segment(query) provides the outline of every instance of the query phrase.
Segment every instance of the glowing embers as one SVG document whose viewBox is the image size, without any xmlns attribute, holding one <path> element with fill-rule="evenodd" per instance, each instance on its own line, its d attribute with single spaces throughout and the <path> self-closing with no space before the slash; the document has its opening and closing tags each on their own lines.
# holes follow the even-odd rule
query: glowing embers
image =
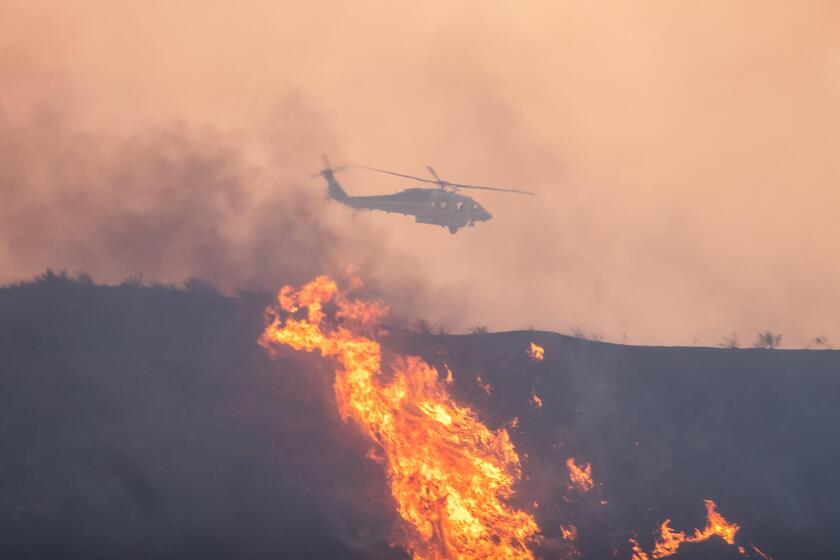
<svg viewBox="0 0 840 560">
<path fill-rule="evenodd" d="M 383 452 L 369 454 L 383 465 L 400 516 L 408 523 L 405 546 L 415 559 L 472 558 L 533 559 L 529 546 L 538 540 L 538 526 L 530 514 L 507 504 L 522 473 L 519 458 L 505 428 L 494 431 L 485 426 L 471 408 L 454 403 L 437 371 L 417 357 L 400 357 L 390 366 L 394 373 L 387 384 L 381 379 L 381 353 L 379 344 L 366 335 L 386 311 L 379 305 L 345 297 L 330 278 L 320 277 L 297 291 L 285 286 L 278 295 L 278 305 L 266 310 L 266 327 L 259 343 L 274 352 L 279 344 L 306 351 L 318 350 L 325 356 L 335 356 L 338 362 L 334 384 L 335 399 L 343 420 L 352 419 Z M 328 305 L 334 312 L 324 312 Z"/>
<path fill-rule="evenodd" d="M 487 395 L 490 396 L 493 391 L 492 385 L 488 383 L 483 380 L 480 374 L 477 374 L 475 378 L 476 385 Z"/>
<path fill-rule="evenodd" d="M 586 492 L 592 489 L 594 485 L 591 474 L 592 470 L 590 462 L 578 467 L 573 456 L 566 460 L 567 467 L 569 471 L 569 479 L 573 487 L 582 492 Z"/>
<path fill-rule="evenodd" d="M 564 540 L 569 541 L 573 541 L 577 540 L 577 529 L 574 525 L 569 524 L 569 525 L 560 525 L 561 535 Z"/>
<path fill-rule="evenodd" d="M 545 355 L 545 351 L 543 347 L 533 342 L 531 342 L 527 353 L 531 359 L 535 362 L 539 362 L 543 361 Z"/>
</svg>

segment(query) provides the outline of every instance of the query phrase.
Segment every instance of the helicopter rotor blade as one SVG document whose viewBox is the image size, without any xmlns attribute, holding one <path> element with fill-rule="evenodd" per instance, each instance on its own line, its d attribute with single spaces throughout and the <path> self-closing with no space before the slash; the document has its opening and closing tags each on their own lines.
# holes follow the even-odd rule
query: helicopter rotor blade
<svg viewBox="0 0 840 560">
<path fill-rule="evenodd" d="M 446 182 L 447 186 L 453 187 L 457 189 L 469 189 L 484 190 L 502 192 L 508 192 L 527 195 L 536 196 L 533 192 L 516 189 L 506 188 L 492 187 L 473 185 L 447 183 Z"/>
<path fill-rule="evenodd" d="M 395 172 L 372 167 L 362 166 L 355 166 L 357 167 L 378 172 L 415 180 L 428 183 L 437 184 L 439 182 L 428 179 Z"/>
<path fill-rule="evenodd" d="M 532 192 L 515 189 L 506 188 L 490 187 L 460 184 L 451 183 L 445 180 L 441 179 L 432 166 L 428 165 L 426 167 L 435 178 L 439 186 L 444 187 L 450 187 L 456 190 L 462 188 L 484 190 L 503 192 L 509 192 L 534 196 L 536 195 Z"/>
<path fill-rule="evenodd" d="M 435 171 L 431 166 L 427 165 L 426 167 L 432 175 L 436 180 L 439 185 L 443 186 L 449 184 L 449 183 L 443 180 L 439 177 Z"/>
<path fill-rule="evenodd" d="M 431 166 L 427 166 L 427 168 L 437 180 L 433 180 L 386 170 L 367 166 L 352 166 L 358 168 L 370 170 L 386 174 L 393 175 L 418 181 L 437 185 L 442 188 L 446 188 L 461 189 L 461 188 L 502 192 L 508 192 L 536 196 L 533 192 L 515 189 L 462 184 L 450 183 L 439 178 L 439 177 Z"/>
</svg>

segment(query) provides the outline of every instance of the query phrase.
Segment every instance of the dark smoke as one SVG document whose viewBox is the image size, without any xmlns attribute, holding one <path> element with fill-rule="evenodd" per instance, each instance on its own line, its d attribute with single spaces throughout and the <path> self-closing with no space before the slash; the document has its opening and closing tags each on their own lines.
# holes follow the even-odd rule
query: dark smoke
<svg viewBox="0 0 840 560">
<path fill-rule="evenodd" d="M 115 284 L 132 277 L 150 283 L 177 284 L 196 277 L 230 294 L 238 290 L 274 292 L 280 285 L 302 283 L 321 273 L 341 277 L 351 270 L 364 276 L 369 295 L 386 298 L 395 316 L 416 317 L 432 312 L 435 319 L 448 322 L 464 313 L 467 302 L 457 294 L 430 287 L 414 258 L 390 247 L 384 231 L 356 217 L 346 208 L 327 202 L 321 179 L 309 176 L 321 165 L 319 154 L 329 152 L 336 161 L 342 158 L 329 124 L 303 94 L 293 89 L 279 94 L 261 123 L 245 132 L 176 120 L 146 120 L 116 134 L 113 127 L 97 128 L 85 119 L 87 101 L 78 97 L 75 82 L 61 74 L 53 75 L 31 58 L 24 64 L 0 57 L 0 79 L 11 85 L 0 96 L 0 283 L 18 281 L 50 269 L 89 273 L 97 282 Z M 25 49 L 16 56 L 27 61 Z"/>
<path fill-rule="evenodd" d="M 279 172 L 268 172 L 248 164 L 244 145 L 218 133 L 183 124 L 150 128 L 119 138 L 88 134 L 73 129 L 67 118 L 55 111 L 42 111 L 20 126 L 0 121 L 0 194 L 4 201 L 0 214 L 0 238 L 7 262 L 30 274 L 49 266 L 90 272 L 94 277 L 114 281 L 131 274 L 142 274 L 149 278 L 170 282 L 196 275 L 225 288 L 266 288 L 285 278 L 297 282 L 318 273 L 335 271 L 340 255 L 357 255 L 377 237 L 357 229 L 350 236 L 340 235 L 321 217 L 326 211 L 319 192 L 306 191 L 292 178 L 300 166 L 294 161 L 278 162 Z M 285 141 L 294 143 L 295 130 L 285 130 Z"/>
<path fill-rule="evenodd" d="M 382 232 L 357 220 L 345 209 L 326 203 L 322 182 L 308 176 L 318 162 L 316 154 L 331 144 L 326 126 L 298 95 L 288 95 L 277 106 L 268 125 L 250 137 L 180 122 L 146 127 L 120 135 L 86 131 L 73 120 L 72 113 L 49 97 L 36 108 L 24 110 L 23 117 L 0 113 L 0 239 L 0 281 L 14 281 L 31 276 L 47 268 L 87 272 L 100 282 L 117 283 L 128 277 L 144 278 L 146 282 L 179 283 L 195 276 L 229 293 L 238 290 L 274 290 L 283 283 L 300 283 L 320 274 L 340 276 L 353 269 L 369 279 L 370 292 L 386 296 L 397 311 L 416 312 L 428 296 L 411 260 L 389 250 Z"/>
</svg>

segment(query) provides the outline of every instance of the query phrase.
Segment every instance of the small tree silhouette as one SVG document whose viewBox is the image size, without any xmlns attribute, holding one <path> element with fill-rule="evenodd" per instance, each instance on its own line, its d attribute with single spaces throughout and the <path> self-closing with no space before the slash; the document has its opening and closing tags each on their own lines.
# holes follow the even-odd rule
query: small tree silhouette
<svg viewBox="0 0 840 560">
<path fill-rule="evenodd" d="M 734 349 L 739 347 L 739 343 L 737 333 L 733 332 L 731 335 L 723 337 L 718 345 L 720 348 Z"/>
<path fill-rule="evenodd" d="M 414 332 L 423 335 L 427 335 L 431 334 L 432 330 L 432 326 L 427 320 L 423 319 L 417 319 L 412 325 Z"/>
<path fill-rule="evenodd" d="M 782 338 L 782 334 L 776 334 L 768 330 L 759 332 L 754 348 L 774 349 L 777 348 L 780 343 Z"/>
<path fill-rule="evenodd" d="M 586 340 L 594 342 L 601 342 L 602 338 L 597 332 L 587 333 L 584 329 L 579 326 L 575 326 L 569 330 L 570 335 L 575 338 Z"/>
<path fill-rule="evenodd" d="M 35 276 L 32 282 L 37 284 L 54 283 L 68 283 L 72 281 L 65 270 L 61 270 L 57 273 L 50 268 L 49 267 L 46 271 Z"/>
<path fill-rule="evenodd" d="M 142 272 L 137 274 L 133 274 L 128 277 L 121 282 L 118 286 L 125 287 L 134 288 L 138 288 L 143 286 L 143 276 Z"/>
<path fill-rule="evenodd" d="M 821 347 L 825 349 L 833 349 L 833 347 L 825 336 L 817 336 L 812 343 L 816 346 Z"/>
<path fill-rule="evenodd" d="M 193 276 L 186 280 L 183 284 L 185 291 L 196 293 L 211 294 L 218 294 L 219 292 L 213 284 L 200 278 Z"/>
<path fill-rule="evenodd" d="M 79 271 L 75 276 L 75 283 L 82 285 L 93 286 L 95 283 L 92 277 L 89 273 L 83 271 Z"/>
<path fill-rule="evenodd" d="M 577 338 L 581 339 L 585 339 L 588 337 L 587 336 L 584 330 L 579 326 L 576 326 L 572 328 L 571 327 L 570 332 L 571 336 Z"/>
<path fill-rule="evenodd" d="M 487 326 L 483 325 L 479 325 L 472 328 L 471 331 L 472 334 L 484 334 L 488 332 L 488 330 Z"/>
</svg>

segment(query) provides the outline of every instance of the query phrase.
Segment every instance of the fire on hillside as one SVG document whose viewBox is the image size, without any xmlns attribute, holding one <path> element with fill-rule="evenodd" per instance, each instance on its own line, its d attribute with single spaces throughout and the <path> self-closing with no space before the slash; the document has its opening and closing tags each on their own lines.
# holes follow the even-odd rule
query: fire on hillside
<svg viewBox="0 0 840 560">
<path fill-rule="evenodd" d="M 383 304 L 352 298 L 330 278 L 322 276 L 298 289 L 285 285 L 278 294 L 276 304 L 265 310 L 266 327 L 258 342 L 272 354 L 284 346 L 309 352 L 316 351 L 337 361 L 333 388 L 336 405 L 343 420 L 352 420 L 369 439 L 373 447 L 366 455 L 381 464 L 405 531 L 399 544 L 415 559 L 468 559 L 491 558 L 529 559 L 538 557 L 542 539 L 535 513 L 511 504 L 517 485 L 523 478 L 521 458 L 505 426 L 493 430 L 481 420 L 477 410 L 455 399 L 450 392 L 452 370 L 443 375 L 417 356 L 398 356 L 383 368 L 378 322 L 388 312 Z M 635 538 L 628 538 L 630 560 L 662 558 L 676 554 L 683 544 L 701 542 L 717 536 L 746 557 L 768 558 L 752 543 L 749 550 L 735 541 L 739 527 L 717 512 L 715 502 L 706 500 L 706 527 L 691 534 L 673 530 L 668 519 L 661 524 L 651 552 L 646 552 Z M 582 493 L 594 488 L 591 463 L 578 464 L 570 457 L 566 464 L 571 487 Z M 575 541 L 579 529 L 570 524 L 562 528 L 563 540 Z M 528 353 L 536 361 L 542 360 L 544 349 Z"/>
</svg>

